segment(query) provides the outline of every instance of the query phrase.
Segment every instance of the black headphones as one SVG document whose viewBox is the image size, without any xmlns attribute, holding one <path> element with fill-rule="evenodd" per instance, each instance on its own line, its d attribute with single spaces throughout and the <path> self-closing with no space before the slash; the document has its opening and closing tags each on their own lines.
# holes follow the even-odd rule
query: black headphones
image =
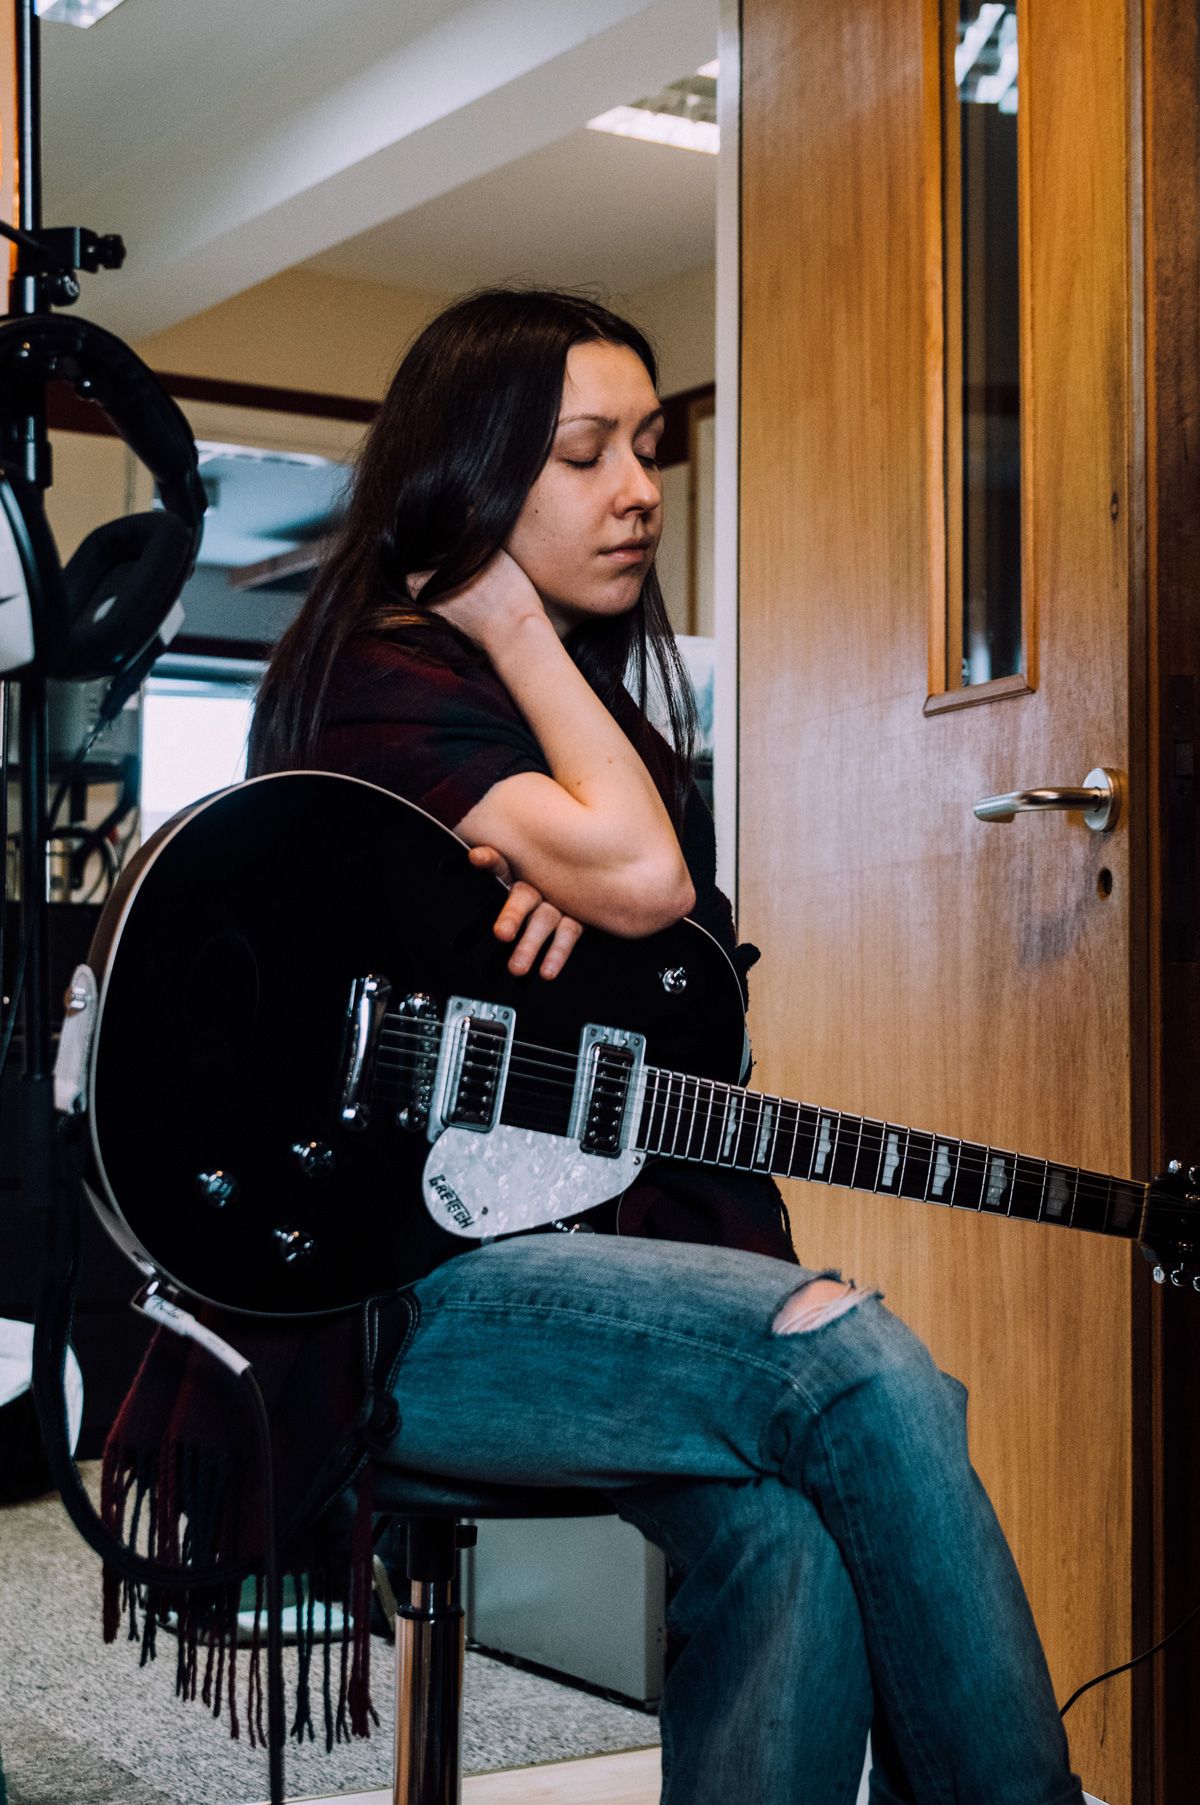
<svg viewBox="0 0 1200 1805">
<path fill-rule="evenodd" d="M 117 337 L 87 320 L 57 315 L 0 318 L 0 390 L 19 397 L 23 388 L 37 396 L 48 381 L 69 381 L 81 398 L 98 403 L 128 446 L 155 478 L 163 509 L 113 520 L 90 533 L 63 568 L 45 512 L 42 493 L 13 464 L 17 449 L 10 431 L 0 449 L 0 674 L 79 679 L 114 678 L 145 662 L 152 647 L 170 637 L 177 600 L 196 563 L 206 504 L 194 438 L 185 416 L 141 359 Z"/>
</svg>

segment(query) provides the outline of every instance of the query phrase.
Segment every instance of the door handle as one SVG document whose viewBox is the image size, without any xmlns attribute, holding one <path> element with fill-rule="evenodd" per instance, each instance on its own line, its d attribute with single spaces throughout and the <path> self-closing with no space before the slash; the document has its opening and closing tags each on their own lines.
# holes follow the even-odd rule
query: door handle
<svg viewBox="0 0 1200 1805">
<path fill-rule="evenodd" d="M 1088 773 L 1081 788 L 1041 788 L 1015 791 L 981 799 L 974 804 L 974 814 L 982 821 L 1011 822 L 1017 812 L 1032 810 L 1082 810 L 1086 825 L 1095 831 L 1111 831 L 1117 824 L 1121 812 L 1125 785 L 1121 773 L 1107 768 L 1095 768 Z"/>
</svg>

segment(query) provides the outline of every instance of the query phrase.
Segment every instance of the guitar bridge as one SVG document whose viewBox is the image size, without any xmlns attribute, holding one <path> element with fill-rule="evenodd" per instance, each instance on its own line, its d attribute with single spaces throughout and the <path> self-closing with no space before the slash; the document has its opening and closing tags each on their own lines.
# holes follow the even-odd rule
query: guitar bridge
<svg viewBox="0 0 1200 1805">
<path fill-rule="evenodd" d="M 581 1036 L 576 1083 L 569 1133 L 578 1140 L 582 1152 L 616 1159 L 628 1145 L 629 1126 L 643 1071 L 645 1036 L 588 1023 Z"/>
<path fill-rule="evenodd" d="M 428 1137 L 432 1141 L 447 1127 L 461 1127 L 486 1134 L 497 1122 L 508 1071 L 515 1021 L 515 1010 L 473 999 L 452 997 L 447 1004 L 428 1126 Z"/>
</svg>

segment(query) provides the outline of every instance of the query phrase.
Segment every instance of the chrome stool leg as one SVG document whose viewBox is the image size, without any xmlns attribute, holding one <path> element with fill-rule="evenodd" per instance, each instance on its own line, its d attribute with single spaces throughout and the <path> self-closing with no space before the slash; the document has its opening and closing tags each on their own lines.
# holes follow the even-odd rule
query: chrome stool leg
<svg viewBox="0 0 1200 1805">
<path fill-rule="evenodd" d="M 464 1614 L 455 1594 L 459 1548 L 475 1543 L 476 1529 L 448 1519 L 409 1519 L 406 1526 L 408 1597 L 399 1599 L 396 1609 L 396 1701 L 393 1805 L 461 1805 L 461 1702 L 465 1631 Z"/>
</svg>

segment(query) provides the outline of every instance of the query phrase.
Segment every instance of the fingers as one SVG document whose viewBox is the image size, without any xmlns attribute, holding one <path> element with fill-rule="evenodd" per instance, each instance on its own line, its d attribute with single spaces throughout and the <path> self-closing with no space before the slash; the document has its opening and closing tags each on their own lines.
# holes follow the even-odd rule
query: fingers
<svg viewBox="0 0 1200 1805">
<path fill-rule="evenodd" d="M 512 883 L 513 875 L 509 863 L 497 849 L 483 845 L 470 848 L 469 855 L 471 863 L 480 869 L 489 870 L 507 885 Z"/>
<path fill-rule="evenodd" d="M 540 892 L 531 885 L 518 879 L 513 885 L 494 925 L 494 933 L 502 940 L 515 940 L 527 918 L 531 917 L 539 907 L 548 909 L 552 905 L 545 904 Z"/>
<path fill-rule="evenodd" d="M 573 918 L 563 914 L 542 960 L 539 973 L 543 978 L 551 979 L 560 971 L 583 932 L 583 925 Z"/>
<path fill-rule="evenodd" d="M 530 971 L 541 954 L 540 975 L 551 979 L 561 970 L 582 932 L 582 925 L 545 900 L 531 884 L 517 880 L 493 926 L 497 938 L 515 942 L 506 968 L 514 975 L 522 975 Z"/>
<path fill-rule="evenodd" d="M 531 969 L 543 947 L 552 942 L 562 921 L 561 911 L 543 900 L 529 913 L 508 963 L 508 970 L 515 975 L 521 975 Z"/>
</svg>

